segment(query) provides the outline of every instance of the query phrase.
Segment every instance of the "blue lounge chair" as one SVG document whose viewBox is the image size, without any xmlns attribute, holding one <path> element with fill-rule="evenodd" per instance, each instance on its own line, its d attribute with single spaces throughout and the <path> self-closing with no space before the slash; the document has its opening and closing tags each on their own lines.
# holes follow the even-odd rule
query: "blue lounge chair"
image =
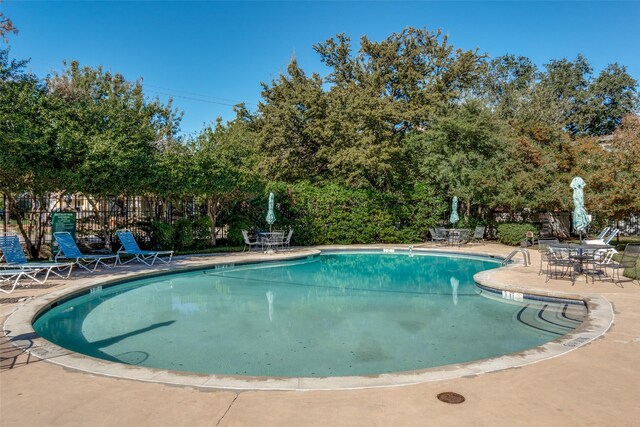
<svg viewBox="0 0 640 427">
<path fill-rule="evenodd" d="M 62 278 L 69 278 L 74 263 L 42 262 L 28 262 L 17 235 L 0 235 L 0 250 L 2 250 L 3 257 L 6 263 L 6 268 L 16 268 L 33 270 L 32 279 L 39 283 L 44 284 L 51 273 Z M 45 272 L 45 277 L 41 280 L 35 276 L 41 272 Z M 66 275 L 60 273 L 65 270 L 68 270 Z"/>
<path fill-rule="evenodd" d="M 113 268 L 118 262 L 119 258 L 119 254 L 105 254 L 95 255 L 83 254 L 78 247 L 75 241 L 69 232 L 56 232 L 53 235 L 60 249 L 53 259 L 57 262 L 61 259 L 66 260 L 71 260 L 80 267 L 88 271 L 95 271 L 100 264 L 108 268 Z M 108 260 L 113 259 L 114 265 L 105 264 L 105 260 Z M 89 267 L 93 264 L 93 268 Z"/>
<path fill-rule="evenodd" d="M 117 230 L 116 234 L 123 246 L 116 252 L 120 255 L 122 254 L 133 255 L 134 257 L 124 262 L 119 258 L 121 265 L 135 260 L 143 263 L 147 265 L 153 265 L 156 260 L 160 261 L 167 264 L 171 262 L 174 251 L 159 251 L 141 250 L 138 245 L 131 231 L 127 230 Z M 168 259 L 159 258 L 164 255 L 168 255 Z"/>
</svg>

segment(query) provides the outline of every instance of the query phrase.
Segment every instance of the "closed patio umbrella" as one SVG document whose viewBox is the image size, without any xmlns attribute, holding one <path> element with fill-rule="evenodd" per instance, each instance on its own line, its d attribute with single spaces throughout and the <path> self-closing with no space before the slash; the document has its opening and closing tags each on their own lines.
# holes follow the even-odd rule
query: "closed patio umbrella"
<svg viewBox="0 0 640 427">
<path fill-rule="evenodd" d="M 573 229 L 579 232 L 580 236 L 580 240 L 582 240 L 582 232 L 585 231 L 590 222 L 590 219 L 584 205 L 584 198 L 583 189 L 585 186 L 584 180 L 580 177 L 574 177 L 570 185 L 573 190 L 573 200 L 574 206 L 572 218 Z"/>
<path fill-rule="evenodd" d="M 455 225 L 459 220 L 459 216 L 457 211 L 458 209 L 458 199 L 455 195 L 452 200 L 452 204 L 450 218 L 450 223 L 454 224 Z"/>
<path fill-rule="evenodd" d="M 275 222 L 276 218 L 275 219 L 274 204 L 274 195 L 272 192 L 269 194 L 268 205 L 268 209 L 266 217 L 266 222 L 269 224 L 270 228 L 270 233 L 271 231 L 271 227 L 274 222 Z"/>
</svg>

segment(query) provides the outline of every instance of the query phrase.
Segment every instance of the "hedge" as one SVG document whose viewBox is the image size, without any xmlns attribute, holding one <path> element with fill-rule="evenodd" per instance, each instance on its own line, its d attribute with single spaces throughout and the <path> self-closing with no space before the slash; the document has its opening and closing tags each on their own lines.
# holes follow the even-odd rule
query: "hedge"
<svg viewBox="0 0 640 427">
<path fill-rule="evenodd" d="M 539 233 L 539 227 L 532 223 L 502 223 L 497 225 L 497 233 L 498 241 L 503 244 L 515 246 L 518 245 L 527 238 L 527 232 L 533 232 L 535 237 L 537 237 Z"/>
</svg>

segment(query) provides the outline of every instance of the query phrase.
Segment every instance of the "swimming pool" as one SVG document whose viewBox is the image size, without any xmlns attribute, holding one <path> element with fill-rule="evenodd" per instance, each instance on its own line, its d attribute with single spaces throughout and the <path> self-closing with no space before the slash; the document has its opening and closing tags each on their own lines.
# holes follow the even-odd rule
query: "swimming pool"
<svg viewBox="0 0 640 427">
<path fill-rule="evenodd" d="M 363 375 L 416 370 L 493 357 L 535 347 L 570 332 L 581 323 L 586 313 L 583 305 L 540 302 L 506 303 L 483 297 L 473 282 L 475 272 L 500 266 L 499 262 L 488 258 L 430 254 L 329 252 L 303 260 L 261 264 L 227 266 L 138 280 L 107 288 L 95 288 L 89 293 L 61 303 L 41 315 L 34 324 L 35 331 L 46 339 L 73 351 L 114 362 L 180 371 L 229 375 L 285 377 L 321 377 Z"/>
</svg>

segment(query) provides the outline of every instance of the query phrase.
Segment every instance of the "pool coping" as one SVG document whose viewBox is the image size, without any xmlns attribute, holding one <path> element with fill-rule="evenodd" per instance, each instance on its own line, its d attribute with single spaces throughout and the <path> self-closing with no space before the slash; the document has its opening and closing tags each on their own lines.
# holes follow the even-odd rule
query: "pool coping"
<svg viewBox="0 0 640 427">
<path fill-rule="evenodd" d="M 498 357 L 412 371 L 364 376 L 330 377 L 258 377 L 198 374 L 114 363 L 72 352 L 40 338 L 30 325 L 34 319 L 56 302 L 98 286 L 113 285 L 134 279 L 209 268 L 230 263 L 223 259 L 211 258 L 203 264 L 182 266 L 169 266 L 152 269 L 144 268 L 114 279 L 97 278 L 81 284 L 75 284 L 32 300 L 20 307 L 6 318 L 3 329 L 11 332 L 11 337 L 7 337 L 11 343 L 38 358 L 74 370 L 103 376 L 150 382 L 213 389 L 250 390 L 293 390 L 297 391 L 362 389 L 405 386 L 479 375 L 486 373 L 517 368 L 561 356 L 585 345 L 602 336 L 612 325 L 614 318 L 613 308 L 605 298 L 596 295 L 584 297 L 580 295 L 555 291 L 532 290 L 524 286 L 499 281 L 493 276 L 503 268 L 516 268 L 522 264 L 517 262 L 500 268 L 479 272 L 474 277 L 476 283 L 507 300 L 517 298 L 519 293 L 524 297 L 538 296 L 584 302 L 588 310 L 587 319 L 575 330 L 560 338 L 530 349 Z M 265 258 L 232 262 L 237 265 L 261 262 L 301 259 L 320 254 L 322 247 L 308 249 L 298 253 L 280 254 Z M 503 259 L 503 255 L 485 252 L 472 253 L 435 248 L 412 248 L 416 252 L 428 252 L 477 257 L 482 256 Z M 367 247 L 331 246 L 327 251 L 349 251 L 378 250 L 383 251 L 391 249 L 373 245 Z M 408 250 L 406 246 L 396 247 L 399 252 Z"/>
</svg>

